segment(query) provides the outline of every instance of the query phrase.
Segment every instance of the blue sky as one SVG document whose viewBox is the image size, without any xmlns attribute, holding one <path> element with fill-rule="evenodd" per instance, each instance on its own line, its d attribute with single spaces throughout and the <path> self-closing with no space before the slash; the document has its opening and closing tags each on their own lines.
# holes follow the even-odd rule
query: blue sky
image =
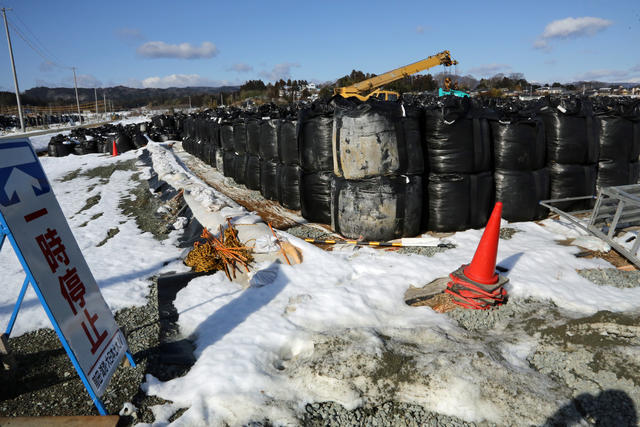
<svg viewBox="0 0 640 427">
<path fill-rule="evenodd" d="M 250 79 L 270 81 L 281 78 L 304 79 L 323 82 L 348 74 L 352 69 L 381 73 L 446 49 L 460 62 L 456 72 L 482 77 L 498 73 L 522 72 L 528 80 L 542 82 L 566 82 L 581 79 L 640 82 L 640 0 L 607 1 L 459 1 L 324 1 L 320 2 L 266 1 L 92 1 L 66 1 L 0 0 L 2 6 L 14 9 L 7 12 L 21 91 L 36 86 L 72 86 L 72 71 L 65 67 L 76 66 L 80 87 L 106 87 L 120 84 L 135 87 L 157 87 L 238 84 Z M 7 46 L 4 39 L 0 44 L 1 77 L 0 86 L 3 90 L 14 90 Z M 21 36 L 42 54 L 38 55 Z M 430 71 L 442 72 L 442 66 Z"/>
</svg>

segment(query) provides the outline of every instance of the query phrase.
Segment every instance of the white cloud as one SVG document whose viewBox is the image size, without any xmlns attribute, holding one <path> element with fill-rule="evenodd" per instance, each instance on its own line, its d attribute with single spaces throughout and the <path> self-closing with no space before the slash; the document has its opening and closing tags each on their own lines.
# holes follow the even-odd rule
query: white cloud
<svg viewBox="0 0 640 427">
<path fill-rule="evenodd" d="M 281 79 L 285 80 L 291 78 L 291 68 L 296 67 L 300 67 L 300 64 L 296 63 L 284 62 L 285 63 L 276 64 L 271 71 L 260 71 L 260 76 L 270 81 L 276 81 Z"/>
<path fill-rule="evenodd" d="M 533 47 L 537 49 L 549 49 L 550 47 L 547 41 L 543 39 L 539 39 L 534 42 Z"/>
<path fill-rule="evenodd" d="M 139 29 L 133 28 L 119 28 L 115 30 L 116 36 L 122 40 L 127 42 L 138 41 L 146 39 Z"/>
<path fill-rule="evenodd" d="M 511 65 L 503 64 L 491 63 L 493 64 L 487 64 L 471 68 L 467 71 L 471 74 L 483 76 L 491 76 L 501 72 L 507 72 L 512 69 Z"/>
<path fill-rule="evenodd" d="M 554 39 L 562 39 L 594 35 L 612 25 L 613 21 L 595 17 L 580 17 L 576 18 L 570 17 L 553 21 L 546 26 L 543 32 L 533 44 L 534 48 L 541 49 L 550 49 L 549 42 Z"/>
<path fill-rule="evenodd" d="M 248 72 L 253 71 L 253 66 L 243 63 L 237 63 L 226 69 L 229 71 L 234 71 L 243 73 L 244 72 Z"/>
<path fill-rule="evenodd" d="M 203 42 L 199 47 L 188 43 L 174 44 L 170 44 L 160 41 L 150 41 L 138 47 L 137 52 L 140 56 L 151 58 L 171 58 L 190 59 L 211 58 L 220 53 L 214 43 L 208 42 Z"/>
<path fill-rule="evenodd" d="M 146 78 L 142 80 L 140 86 L 146 88 L 190 87 L 205 86 L 210 86 L 215 87 L 229 85 L 232 83 L 224 80 L 215 80 L 204 77 L 197 74 L 173 74 L 163 77 L 155 76 Z"/>
</svg>

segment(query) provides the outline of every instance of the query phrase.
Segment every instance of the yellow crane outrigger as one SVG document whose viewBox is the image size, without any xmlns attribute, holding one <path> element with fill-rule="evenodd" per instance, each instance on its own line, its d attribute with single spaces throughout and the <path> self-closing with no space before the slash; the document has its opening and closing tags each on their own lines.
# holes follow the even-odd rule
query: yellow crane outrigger
<svg viewBox="0 0 640 427">
<path fill-rule="evenodd" d="M 339 95 L 345 98 L 351 97 L 355 97 L 360 100 L 365 101 L 371 97 L 374 97 L 381 100 L 393 101 L 398 99 L 400 95 L 394 91 L 378 89 L 386 84 L 430 68 L 440 65 L 449 66 L 456 65 L 458 62 L 452 59 L 448 50 L 446 50 L 437 54 L 416 62 L 393 70 L 380 75 L 346 87 L 338 87 L 334 89 L 334 95 Z"/>
</svg>

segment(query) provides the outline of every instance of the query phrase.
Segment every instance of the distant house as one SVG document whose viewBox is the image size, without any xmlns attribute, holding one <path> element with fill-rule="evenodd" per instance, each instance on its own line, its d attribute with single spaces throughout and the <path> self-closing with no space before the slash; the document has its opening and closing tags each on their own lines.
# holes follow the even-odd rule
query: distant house
<svg viewBox="0 0 640 427">
<path fill-rule="evenodd" d="M 561 95 L 565 93 L 565 89 L 562 87 L 551 87 L 545 86 L 537 89 L 536 89 L 535 93 L 538 95 Z"/>
</svg>

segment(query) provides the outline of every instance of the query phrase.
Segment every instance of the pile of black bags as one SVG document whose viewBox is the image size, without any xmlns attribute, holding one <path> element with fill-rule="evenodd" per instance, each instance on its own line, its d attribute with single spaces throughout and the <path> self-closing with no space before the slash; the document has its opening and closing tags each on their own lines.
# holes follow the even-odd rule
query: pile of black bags
<svg viewBox="0 0 640 427">
<path fill-rule="evenodd" d="M 599 187 L 637 183 L 640 170 L 640 102 L 627 99 L 600 98 L 593 100 L 577 97 L 523 101 L 504 99 L 489 100 L 452 97 L 414 96 L 401 102 L 360 101 L 336 97 L 328 103 L 319 101 L 299 107 L 283 108 L 268 104 L 252 111 L 226 108 L 176 118 L 185 149 L 240 183 L 293 210 L 299 210 L 308 221 L 329 224 L 345 237 L 372 240 L 388 240 L 427 231 L 452 231 L 484 227 L 496 200 L 503 202 L 503 218 L 509 221 L 529 221 L 543 218 L 549 213 L 539 205 L 539 200 L 594 195 Z M 561 203 L 560 208 L 570 210 L 588 207 L 587 201 Z"/>
<path fill-rule="evenodd" d="M 144 133 L 148 126 L 148 123 L 139 123 L 141 124 L 115 125 L 108 124 L 93 128 L 76 128 L 72 129 L 69 135 L 65 135 L 59 134 L 51 138 L 48 147 L 48 155 L 54 157 L 63 157 L 71 154 L 80 155 L 95 153 L 102 153 L 113 154 L 114 143 L 119 154 L 127 151 L 145 146 L 148 140 Z"/>
</svg>

